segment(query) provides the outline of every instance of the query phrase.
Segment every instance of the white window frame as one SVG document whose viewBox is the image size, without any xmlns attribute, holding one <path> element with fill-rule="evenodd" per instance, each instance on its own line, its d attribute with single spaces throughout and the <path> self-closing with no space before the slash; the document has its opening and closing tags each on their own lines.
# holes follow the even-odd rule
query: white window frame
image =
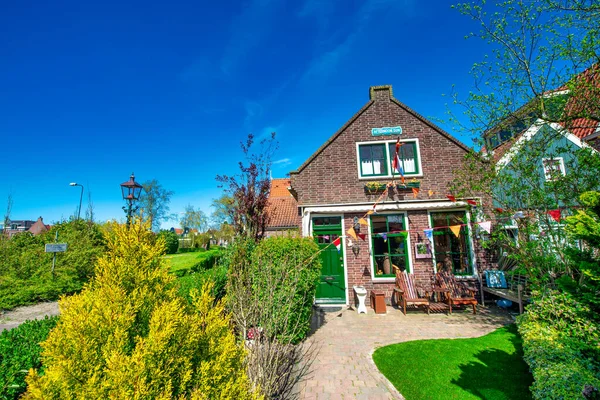
<svg viewBox="0 0 600 400">
<path fill-rule="evenodd" d="M 400 174 L 391 175 L 391 168 L 388 167 L 388 175 L 383 175 L 367 176 L 363 177 L 361 174 L 360 153 L 359 149 L 361 145 L 385 144 L 386 157 L 387 167 L 391 162 L 391 156 L 389 153 L 389 144 L 395 144 L 397 140 L 386 140 L 382 141 L 372 141 L 356 142 L 357 173 L 360 180 L 369 180 L 388 179 L 393 177 L 400 178 Z M 422 161 L 420 149 L 419 139 L 415 138 L 413 139 L 408 139 L 400 140 L 400 143 L 415 143 L 415 148 L 417 159 L 417 166 L 419 173 L 417 174 L 405 174 L 405 178 L 422 177 L 423 175 Z"/>
<path fill-rule="evenodd" d="M 409 273 L 414 273 L 413 264 L 412 249 L 408 224 L 407 211 L 391 211 L 389 212 L 377 212 L 377 215 L 381 216 L 394 215 L 402 215 L 404 220 L 403 221 L 404 229 L 408 230 L 406 240 Z M 372 282 L 382 283 L 395 282 L 395 277 L 377 277 L 375 270 L 373 252 L 373 247 L 371 223 L 371 214 L 368 219 L 368 230 L 369 248 L 370 270 Z"/>
<path fill-rule="evenodd" d="M 542 160 L 542 164 L 544 172 L 544 176 L 546 181 L 552 181 L 552 175 L 546 166 L 546 162 L 551 161 L 558 161 L 559 165 L 559 168 L 562 175 L 565 176 L 565 170 L 564 161 L 563 157 L 553 157 L 549 158 L 543 158 Z"/>
</svg>

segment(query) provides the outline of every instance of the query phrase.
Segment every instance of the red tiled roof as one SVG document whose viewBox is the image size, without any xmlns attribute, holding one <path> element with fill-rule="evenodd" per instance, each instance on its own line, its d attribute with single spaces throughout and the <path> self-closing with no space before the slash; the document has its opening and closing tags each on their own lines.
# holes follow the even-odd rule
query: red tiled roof
<svg viewBox="0 0 600 400">
<path fill-rule="evenodd" d="M 271 182 L 271 187 L 267 209 L 270 218 L 267 229 L 291 227 L 300 227 L 301 223 L 301 218 L 298 214 L 298 205 L 296 200 L 289 191 L 287 187 L 290 187 L 291 182 L 289 178 L 285 178 L 283 179 L 273 179 Z"/>
</svg>

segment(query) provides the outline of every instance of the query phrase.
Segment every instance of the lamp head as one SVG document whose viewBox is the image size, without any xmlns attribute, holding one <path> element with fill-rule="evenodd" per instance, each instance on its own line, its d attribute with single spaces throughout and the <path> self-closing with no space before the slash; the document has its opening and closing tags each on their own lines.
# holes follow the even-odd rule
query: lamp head
<svg viewBox="0 0 600 400">
<path fill-rule="evenodd" d="M 70 186 L 77 186 L 77 183 L 76 182 L 72 182 L 71 181 Z"/>
</svg>

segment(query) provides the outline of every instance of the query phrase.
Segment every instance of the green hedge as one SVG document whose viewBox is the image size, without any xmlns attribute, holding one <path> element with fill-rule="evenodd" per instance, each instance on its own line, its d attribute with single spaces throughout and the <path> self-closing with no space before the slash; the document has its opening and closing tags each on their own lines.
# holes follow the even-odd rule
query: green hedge
<svg viewBox="0 0 600 400">
<path fill-rule="evenodd" d="M 172 269 L 169 271 L 179 277 L 208 270 L 216 266 L 219 260 L 222 256 L 222 251 L 219 247 L 212 250 L 199 252 L 195 258 L 195 262 L 193 264 L 177 269 Z"/>
<path fill-rule="evenodd" d="M 535 297 L 535 301 L 528 307 L 527 312 L 518 318 L 518 328 L 523 339 L 524 359 L 529 365 L 534 377 L 534 383 L 531 388 L 534 399 L 575 399 L 584 398 L 582 394 L 586 387 L 600 389 L 600 328 L 591 317 L 591 309 L 580 303 L 567 293 L 556 291 L 548 291 L 542 295 L 538 293 Z M 595 398 L 600 398 L 598 391 Z"/>
<path fill-rule="evenodd" d="M 50 331 L 57 323 L 59 317 L 47 317 L 41 320 L 28 321 L 13 329 L 4 331 L 0 333 L 0 400 L 17 399 L 26 389 L 25 376 L 30 368 L 40 369 L 42 366 L 40 358 L 41 348 L 40 343 L 46 339 Z"/>
<path fill-rule="evenodd" d="M 214 286 L 212 290 L 211 295 L 215 297 L 215 300 L 220 300 L 226 295 L 227 271 L 225 266 L 217 266 L 217 267 L 207 270 L 183 276 L 178 279 L 179 291 L 180 295 L 183 296 L 191 305 L 191 298 L 190 293 L 192 289 L 196 289 L 200 290 L 205 283 L 210 280 L 214 282 Z"/>
</svg>

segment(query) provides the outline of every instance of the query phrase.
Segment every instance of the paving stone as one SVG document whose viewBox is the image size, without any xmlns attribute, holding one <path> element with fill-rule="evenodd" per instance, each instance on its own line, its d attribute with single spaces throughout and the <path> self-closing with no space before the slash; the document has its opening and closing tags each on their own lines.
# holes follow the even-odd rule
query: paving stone
<svg viewBox="0 0 600 400">
<path fill-rule="evenodd" d="M 379 372 L 372 359 L 372 355 L 376 348 L 405 341 L 425 339 L 452 338 L 466 338 L 482 336 L 514 320 L 508 315 L 482 308 L 477 315 L 459 311 L 450 316 L 442 313 L 436 313 L 428 316 L 418 311 L 409 312 L 406 316 L 399 310 L 389 307 L 386 315 L 376 315 L 372 313 L 358 315 L 354 310 L 344 310 L 333 315 L 325 314 L 325 322 L 309 339 L 310 343 L 318 345 L 319 349 L 309 379 L 297 385 L 300 399 L 403 399 L 401 395 L 385 377 Z"/>
</svg>

